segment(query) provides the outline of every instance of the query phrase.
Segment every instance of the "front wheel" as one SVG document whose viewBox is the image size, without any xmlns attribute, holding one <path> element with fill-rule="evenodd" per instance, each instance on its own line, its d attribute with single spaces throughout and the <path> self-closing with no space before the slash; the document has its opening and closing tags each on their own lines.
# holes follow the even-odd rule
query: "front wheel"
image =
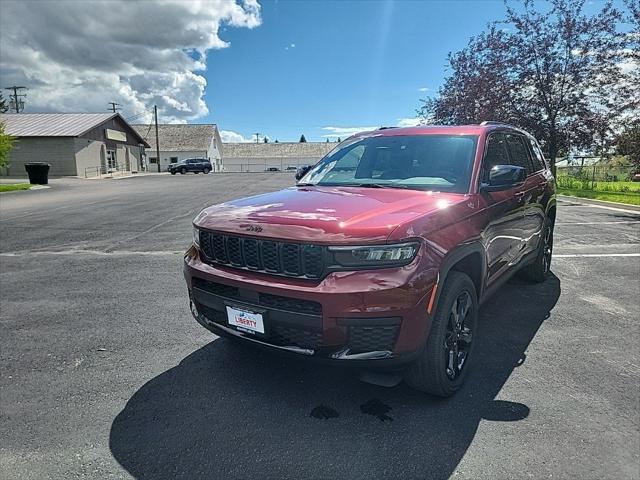
<svg viewBox="0 0 640 480">
<path fill-rule="evenodd" d="M 170 172 L 172 175 L 176 175 L 176 171 L 175 170 L 171 170 Z"/>
<path fill-rule="evenodd" d="M 187 173 L 187 172 L 186 168 L 182 167 L 180 170 L 180 173 L 183 175 Z"/>
<path fill-rule="evenodd" d="M 443 286 L 424 351 L 421 355 L 409 368 L 405 374 L 405 380 L 412 388 L 441 397 L 449 397 L 460 389 L 468 372 L 477 322 L 477 296 L 474 284 L 466 274 L 455 271 L 448 274 Z"/>
</svg>

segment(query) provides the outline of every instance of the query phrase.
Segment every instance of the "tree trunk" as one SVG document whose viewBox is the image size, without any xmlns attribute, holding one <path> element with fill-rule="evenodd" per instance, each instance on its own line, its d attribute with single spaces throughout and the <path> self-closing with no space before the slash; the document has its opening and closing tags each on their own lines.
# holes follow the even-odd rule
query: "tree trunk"
<svg viewBox="0 0 640 480">
<path fill-rule="evenodd" d="M 549 133 L 549 160 L 552 172 L 555 178 L 556 174 L 556 159 L 558 151 L 558 133 L 555 127 L 555 123 L 552 123 Z"/>
</svg>

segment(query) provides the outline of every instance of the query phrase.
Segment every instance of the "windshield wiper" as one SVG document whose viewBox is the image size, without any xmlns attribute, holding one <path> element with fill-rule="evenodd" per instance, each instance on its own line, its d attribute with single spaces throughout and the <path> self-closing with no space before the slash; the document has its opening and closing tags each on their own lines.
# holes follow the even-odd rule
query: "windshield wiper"
<svg viewBox="0 0 640 480">
<path fill-rule="evenodd" d="M 409 188 L 405 185 L 383 184 L 377 183 L 360 183 L 358 184 L 344 184 L 343 186 L 363 187 L 364 188 L 402 188 L 404 189 Z"/>
</svg>

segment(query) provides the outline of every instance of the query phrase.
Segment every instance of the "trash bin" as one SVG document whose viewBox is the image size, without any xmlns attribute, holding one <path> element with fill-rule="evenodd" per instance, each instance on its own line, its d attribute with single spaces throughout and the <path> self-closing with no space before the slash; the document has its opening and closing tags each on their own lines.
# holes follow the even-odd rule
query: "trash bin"
<svg viewBox="0 0 640 480">
<path fill-rule="evenodd" d="M 39 184 L 43 185 L 48 184 L 48 172 L 50 168 L 50 164 L 43 162 L 31 162 L 25 164 L 25 168 L 28 174 L 30 183 L 33 184 Z"/>
</svg>

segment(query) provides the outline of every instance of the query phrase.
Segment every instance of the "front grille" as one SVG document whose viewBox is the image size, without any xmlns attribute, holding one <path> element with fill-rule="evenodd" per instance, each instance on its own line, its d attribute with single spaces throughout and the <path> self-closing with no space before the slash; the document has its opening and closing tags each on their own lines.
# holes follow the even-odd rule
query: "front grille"
<svg viewBox="0 0 640 480">
<path fill-rule="evenodd" d="M 314 330 L 300 326 L 289 325 L 273 323 L 270 327 L 266 341 L 275 345 L 282 346 L 296 346 L 302 348 L 307 348 L 316 349 L 322 346 L 322 333 L 320 329 Z M 226 313 L 209 307 L 198 302 L 195 303 L 197 309 L 205 318 L 208 322 L 228 326 L 227 316 Z"/>
<path fill-rule="evenodd" d="M 284 297 L 270 294 L 260 293 L 259 296 L 259 302 L 261 306 L 264 306 L 297 313 L 303 313 L 313 315 L 322 315 L 322 307 L 320 303 L 288 297 Z"/>
<path fill-rule="evenodd" d="M 311 315 L 322 316 L 322 305 L 318 302 L 264 293 L 258 293 L 258 306 L 272 308 L 293 313 L 299 313 Z M 215 282 L 205 280 L 195 277 L 192 282 L 194 287 L 222 297 L 244 301 L 250 301 L 242 296 L 239 288 Z"/>
<path fill-rule="evenodd" d="M 372 326 L 366 326 L 349 326 L 349 347 L 352 353 L 386 350 L 393 350 L 399 327 L 398 325 Z"/>
<path fill-rule="evenodd" d="M 271 332 L 269 340 L 272 344 L 283 346 L 295 346 L 303 348 L 309 348 L 314 349 L 319 348 L 322 344 L 322 333 L 305 329 L 290 326 L 280 325 L 274 325 Z"/>
<path fill-rule="evenodd" d="M 193 286 L 209 292 L 223 297 L 232 298 L 237 298 L 239 294 L 239 289 L 235 287 L 227 285 L 214 282 L 207 281 L 199 278 L 193 278 Z"/>
<path fill-rule="evenodd" d="M 219 311 L 206 306 L 196 302 L 196 308 L 201 314 L 205 316 L 205 318 L 211 322 L 220 324 L 225 325 L 227 322 L 227 316 L 225 312 Z"/>
<path fill-rule="evenodd" d="M 287 242 L 279 242 L 235 236 L 200 230 L 200 248 L 207 262 L 268 273 L 292 277 L 318 279 L 322 277 L 324 270 L 324 248 L 320 246 Z"/>
</svg>

